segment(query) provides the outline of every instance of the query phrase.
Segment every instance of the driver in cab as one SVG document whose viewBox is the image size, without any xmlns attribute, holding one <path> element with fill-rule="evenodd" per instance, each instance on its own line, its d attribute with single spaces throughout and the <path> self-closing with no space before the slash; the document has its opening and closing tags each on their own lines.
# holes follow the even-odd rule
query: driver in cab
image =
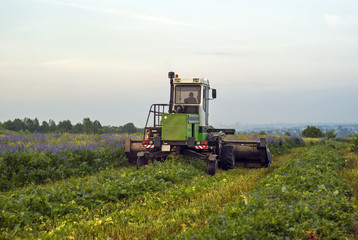
<svg viewBox="0 0 358 240">
<path fill-rule="evenodd" d="M 189 97 L 185 99 L 184 98 L 184 103 L 187 104 L 196 104 L 197 102 L 195 97 L 194 96 L 193 92 L 190 92 L 189 95 Z"/>
<path fill-rule="evenodd" d="M 196 98 L 194 96 L 193 92 L 190 92 L 188 98 L 184 99 L 184 103 L 187 104 L 196 104 L 197 102 Z M 184 109 L 184 110 L 186 113 L 197 114 L 198 112 L 198 107 L 196 106 L 186 106 Z"/>
</svg>

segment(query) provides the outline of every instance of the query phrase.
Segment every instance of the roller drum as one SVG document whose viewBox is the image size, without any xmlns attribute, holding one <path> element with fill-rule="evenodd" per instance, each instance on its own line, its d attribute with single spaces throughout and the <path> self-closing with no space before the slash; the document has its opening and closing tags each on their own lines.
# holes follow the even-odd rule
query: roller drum
<svg viewBox="0 0 358 240">
<path fill-rule="evenodd" d="M 266 167 L 270 164 L 271 160 L 269 149 L 265 146 L 261 147 L 260 146 L 259 142 L 255 143 L 247 143 L 233 142 L 228 143 L 228 144 L 233 146 L 234 148 L 235 166 L 242 167 L 250 167 L 255 168 Z"/>
<path fill-rule="evenodd" d="M 132 164 L 136 164 L 137 160 L 137 153 L 141 151 L 142 151 L 142 140 L 133 140 L 129 138 L 128 137 L 125 141 L 125 152 L 129 162 Z"/>
</svg>

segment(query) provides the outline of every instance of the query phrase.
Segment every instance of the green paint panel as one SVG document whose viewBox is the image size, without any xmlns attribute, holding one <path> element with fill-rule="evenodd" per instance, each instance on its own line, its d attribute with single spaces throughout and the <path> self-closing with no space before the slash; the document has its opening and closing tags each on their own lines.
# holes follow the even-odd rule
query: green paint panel
<svg viewBox="0 0 358 240">
<path fill-rule="evenodd" d="M 191 133 L 191 127 L 189 127 L 188 120 L 188 114 L 163 114 L 162 117 L 162 140 L 166 141 L 170 140 L 179 141 L 183 140 L 184 141 L 188 139 L 188 133 Z"/>
<path fill-rule="evenodd" d="M 198 133 L 198 138 L 195 140 L 200 141 L 207 141 L 208 135 L 208 133 Z"/>
</svg>

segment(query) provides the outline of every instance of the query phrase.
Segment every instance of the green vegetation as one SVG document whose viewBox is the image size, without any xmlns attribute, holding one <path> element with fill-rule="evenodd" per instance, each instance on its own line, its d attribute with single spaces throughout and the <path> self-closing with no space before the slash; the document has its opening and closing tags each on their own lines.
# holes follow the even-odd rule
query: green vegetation
<svg viewBox="0 0 358 240">
<path fill-rule="evenodd" d="M 10 135 L 6 137 L 0 137 L 0 191 L 7 191 L 13 188 L 26 186 L 32 183 L 39 184 L 64 179 L 75 176 L 83 176 L 95 173 L 108 167 L 112 168 L 124 166 L 129 164 L 124 156 L 123 139 L 127 136 L 115 135 L 108 136 L 106 135 L 99 136 L 87 135 L 70 135 L 66 134 L 58 135 L 38 135 Z"/>
<path fill-rule="evenodd" d="M 356 134 L 352 139 L 352 144 L 351 151 L 354 152 L 358 153 L 358 134 Z"/>
<path fill-rule="evenodd" d="M 344 159 L 340 157 L 336 149 L 343 146 L 331 144 L 329 145 L 318 145 L 308 148 L 300 158 L 281 167 L 271 174 L 260 183 L 255 190 L 248 193 L 242 193 L 240 200 L 230 203 L 218 214 L 211 215 L 208 219 L 208 223 L 204 228 L 183 233 L 177 238 L 192 239 L 299 239 L 345 239 L 352 236 L 351 232 L 356 206 L 350 200 L 353 196 L 352 188 L 342 181 L 338 176 L 338 169 L 342 169 L 345 163 Z"/>
<path fill-rule="evenodd" d="M 181 232 L 191 229 L 201 228 L 207 224 L 207 216 L 211 214 L 220 212 L 225 204 L 236 200 L 239 195 L 243 192 L 249 191 L 264 177 L 285 162 L 300 154 L 301 149 L 295 149 L 277 158 L 270 168 L 252 169 L 237 168 L 229 171 L 224 171 L 220 172 L 214 176 L 210 176 L 203 174 L 174 187 L 139 199 L 120 212 L 128 217 L 127 221 L 119 223 L 122 227 L 119 229 L 110 228 L 107 232 L 109 235 L 112 231 L 114 236 L 118 235 L 130 238 L 144 239 L 148 237 L 159 239 L 171 239 L 175 235 Z M 138 219 L 135 225 L 127 224 L 134 219 Z M 89 231 L 86 236 L 91 235 Z"/>
<path fill-rule="evenodd" d="M 309 138 L 322 138 L 324 137 L 328 139 L 332 139 L 336 138 L 337 135 L 334 130 L 327 131 L 326 133 L 323 133 L 322 130 L 314 126 L 307 126 L 307 128 L 302 131 L 302 137 Z"/>
<path fill-rule="evenodd" d="M 259 134 L 259 135 L 264 136 L 268 134 L 264 131 L 260 131 Z"/>
<path fill-rule="evenodd" d="M 340 152 L 343 158 L 346 159 L 346 167 L 342 169 L 339 173 L 339 176 L 347 183 L 351 185 L 355 192 L 355 198 L 350 199 L 353 202 L 357 202 L 358 192 L 358 153 L 352 152 L 350 152 L 347 147 L 346 149 L 341 150 Z M 356 213 L 353 225 L 352 231 L 355 236 L 358 237 L 358 208 L 356 208 Z"/>
<path fill-rule="evenodd" d="M 0 127 L 0 134 L 10 134 L 15 133 L 11 131 Z"/>
<path fill-rule="evenodd" d="M 0 191 L 5 191 L 17 187 L 22 187 L 34 183 L 39 184 L 68 178 L 74 176 L 83 176 L 97 172 L 108 167 L 117 167 L 125 165 L 127 163 L 125 158 L 123 149 L 119 149 L 118 151 L 109 155 L 108 152 L 96 153 L 96 151 L 79 150 L 69 151 L 62 151 L 61 154 L 46 153 L 40 152 L 25 152 L 13 154 L 4 154 L 0 159 Z"/>
<path fill-rule="evenodd" d="M 293 151 L 286 156 L 278 158 L 270 168 L 254 169 L 235 169 L 228 172 L 222 172 L 213 177 L 205 175 L 205 162 L 189 159 L 181 159 L 175 158 L 168 161 L 147 166 L 136 171 L 134 167 L 115 170 L 107 170 L 93 176 L 84 178 L 74 178 L 56 183 L 43 186 L 33 186 L 9 192 L 0 197 L 0 204 L 5 212 L 1 219 L 4 238 L 22 237 L 59 238 L 71 236 L 73 232 L 77 233 L 73 237 L 86 239 L 95 237 L 104 238 L 108 236 L 119 237 L 117 236 L 135 237 L 142 239 L 151 235 L 165 240 L 172 234 L 179 234 L 186 226 L 199 227 L 200 223 L 204 223 L 207 215 L 221 210 L 223 205 L 236 199 L 240 192 L 250 190 L 262 178 L 285 161 L 289 161 L 292 157 L 298 155 L 301 151 Z M 162 233 L 163 227 L 170 229 L 170 231 Z"/>
<path fill-rule="evenodd" d="M 82 133 L 87 134 L 124 133 L 132 134 L 137 132 L 142 133 L 142 129 L 136 128 L 133 123 L 128 123 L 123 126 L 116 127 L 114 126 L 102 126 L 98 120 L 92 121 L 88 118 L 84 118 L 82 122 L 74 125 L 73 126 L 70 120 L 66 120 L 60 121 L 57 125 L 55 121 L 50 119 L 49 122 L 44 121 L 40 124 L 39 120 L 36 117 L 35 119 L 25 118 L 22 120 L 18 118 L 12 121 L 10 120 L 1 123 L 2 127 L 0 125 L 0 133 L 2 133 L 2 128 L 11 131 L 25 134 L 36 133 L 73 133 L 78 134 Z"/>
<path fill-rule="evenodd" d="M 270 149 L 273 154 L 271 167 L 257 169 L 237 168 L 227 171 L 219 170 L 215 176 L 206 175 L 206 162 L 171 155 L 167 161 L 138 168 L 125 166 L 122 149 L 125 135 L 77 135 L 65 134 L 43 135 L 0 135 L 0 161 L 6 164 L 0 165 L 1 184 L 12 186 L 0 194 L 0 239 L 175 239 L 209 239 L 262 239 L 353 239 L 358 230 L 358 210 L 353 189 L 358 192 L 357 154 L 349 151 L 351 144 L 331 140 L 319 141 L 307 145 L 298 137 L 289 137 L 267 136 Z M 17 184 L 18 179 L 26 179 L 23 184 Z M 57 176 L 67 176 L 53 179 L 52 175 Z M 6 169 L 11 164 L 12 170 Z M 61 170 L 64 174 L 56 174 Z M 12 172 L 12 176 L 4 173 Z M 31 173 L 32 177 L 26 178 Z"/>
<path fill-rule="evenodd" d="M 305 144 L 303 139 L 299 137 L 293 136 L 288 137 L 288 136 L 279 137 L 277 136 L 268 136 L 267 138 L 268 142 L 268 146 L 270 150 L 272 156 L 274 156 L 277 154 L 283 153 L 284 152 L 291 148 L 295 147 L 304 146 Z"/>
<path fill-rule="evenodd" d="M 283 135 L 287 136 L 291 136 L 292 135 L 291 132 L 285 132 L 285 134 Z"/>
<path fill-rule="evenodd" d="M 33 186 L 24 188 L 17 191 L 11 191 L 0 196 L 0 204 L 2 212 L 0 216 L 0 227 L 2 234 L 1 238 L 7 238 L 11 239 L 16 236 L 30 236 L 37 237 L 52 236 L 49 232 L 52 228 L 56 228 L 58 223 L 64 224 L 69 221 L 74 225 L 83 218 L 88 221 L 88 217 L 94 218 L 112 213 L 116 207 L 121 205 L 140 195 L 147 194 L 167 188 L 199 175 L 204 172 L 205 167 L 198 168 L 191 164 L 186 164 L 179 161 L 169 160 L 163 163 L 155 163 L 146 167 L 142 168 L 138 171 L 134 171 L 134 167 L 120 170 L 106 170 L 95 176 L 89 178 L 79 179 L 75 178 L 48 186 L 41 187 Z M 117 212 L 117 217 L 121 219 L 124 217 Z M 36 229 L 34 236 L 31 233 Z M 19 229 L 23 229 L 20 234 Z M 62 231 L 59 231 L 60 236 Z"/>
<path fill-rule="evenodd" d="M 320 138 L 324 136 L 324 135 L 321 129 L 318 128 L 314 126 L 307 126 L 307 128 L 302 131 L 302 135 L 303 137 L 312 138 Z"/>
<path fill-rule="evenodd" d="M 332 139 L 336 138 L 337 134 L 333 131 L 335 130 L 332 130 L 327 132 L 326 131 L 325 135 L 327 139 Z"/>
</svg>

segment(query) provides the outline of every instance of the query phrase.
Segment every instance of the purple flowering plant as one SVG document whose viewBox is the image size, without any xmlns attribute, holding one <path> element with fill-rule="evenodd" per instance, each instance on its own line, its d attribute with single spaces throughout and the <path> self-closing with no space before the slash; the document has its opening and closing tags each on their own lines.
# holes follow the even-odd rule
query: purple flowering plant
<svg viewBox="0 0 358 240">
<path fill-rule="evenodd" d="M 16 187 L 21 187 L 33 183 L 42 183 L 64 179 L 73 176 L 82 176 L 102 170 L 109 167 L 118 167 L 126 164 L 124 153 L 124 139 L 131 136 L 114 134 L 108 135 L 87 135 L 83 134 L 79 135 L 69 134 L 44 134 L 22 135 L 0 135 L 0 191 L 6 191 Z"/>
</svg>

